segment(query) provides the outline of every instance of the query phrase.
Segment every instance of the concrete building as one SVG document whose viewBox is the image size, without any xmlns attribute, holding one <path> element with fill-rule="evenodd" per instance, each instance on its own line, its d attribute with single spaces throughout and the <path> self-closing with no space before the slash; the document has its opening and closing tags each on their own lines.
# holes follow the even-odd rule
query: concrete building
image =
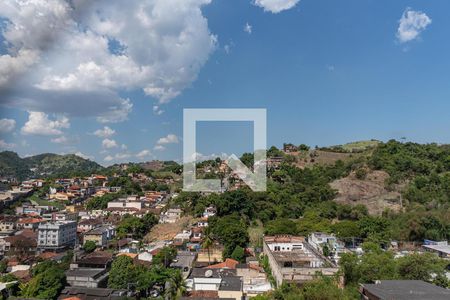
<svg viewBox="0 0 450 300">
<path fill-rule="evenodd" d="M 243 293 L 243 284 L 242 277 L 236 276 L 236 270 L 228 269 L 212 269 L 194 268 L 187 281 L 187 285 L 194 291 L 206 291 L 217 292 L 218 298 L 226 298 L 239 300 L 242 299 Z"/>
<path fill-rule="evenodd" d="M 373 284 L 361 284 L 360 288 L 361 298 L 363 300 L 389 300 L 393 299 L 400 300 L 446 300 L 450 299 L 450 290 L 438 286 L 419 280 L 380 280 L 382 281 L 377 281 Z"/>
<path fill-rule="evenodd" d="M 159 223 L 174 223 L 181 218 L 182 210 L 178 208 L 172 208 L 161 214 L 160 217 Z"/>
<path fill-rule="evenodd" d="M 284 282 L 303 283 L 314 279 L 317 273 L 320 272 L 325 276 L 331 276 L 337 273 L 339 270 L 336 265 L 307 243 L 305 238 L 300 236 L 281 235 L 277 236 L 265 236 L 263 245 L 264 253 L 267 257 L 274 277 L 278 286 Z"/>
<path fill-rule="evenodd" d="M 66 247 L 73 246 L 76 244 L 76 238 L 77 223 L 74 221 L 55 221 L 41 224 L 40 224 L 38 228 L 38 249 L 50 249 L 55 250 L 62 249 Z"/>
<path fill-rule="evenodd" d="M 446 259 L 450 259 L 450 246 L 447 241 L 438 241 L 440 242 L 426 240 L 424 245 L 422 246 L 425 251 L 434 253 L 438 255 L 440 257 Z"/>
<path fill-rule="evenodd" d="M 78 215 L 77 213 L 59 212 L 56 212 L 52 213 L 46 213 L 41 216 L 47 221 L 76 221 L 78 217 Z"/>
<path fill-rule="evenodd" d="M 70 265 L 70 269 L 66 273 L 67 281 L 70 286 L 77 287 L 93 288 L 106 287 L 109 273 L 108 273 L 112 260 L 112 254 L 107 252 L 97 251 L 99 252 L 93 252 L 82 258 L 77 260 Z"/>
<path fill-rule="evenodd" d="M 333 262 L 337 264 L 339 262 L 340 258 L 343 253 L 350 252 L 345 247 L 344 243 L 340 241 L 332 234 L 328 234 L 320 232 L 314 232 L 308 236 L 308 242 L 311 246 L 322 254 L 324 253 L 324 247 L 326 246 L 329 252 L 329 256 L 333 261 Z"/>
<path fill-rule="evenodd" d="M 143 202 L 141 201 L 132 200 L 122 199 L 118 199 L 120 200 L 108 202 L 108 204 L 107 208 L 134 208 L 140 210 L 144 207 Z"/>
<path fill-rule="evenodd" d="M 87 241 L 91 241 L 95 242 L 98 247 L 106 247 L 109 240 L 111 240 L 115 235 L 115 228 L 112 226 L 104 226 L 96 228 L 95 228 L 87 232 L 83 235 L 83 243 L 84 245 Z"/>
</svg>

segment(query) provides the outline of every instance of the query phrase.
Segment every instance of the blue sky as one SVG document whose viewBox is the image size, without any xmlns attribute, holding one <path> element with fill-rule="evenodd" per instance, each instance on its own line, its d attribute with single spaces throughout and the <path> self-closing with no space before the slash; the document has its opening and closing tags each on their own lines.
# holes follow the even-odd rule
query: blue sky
<svg viewBox="0 0 450 300">
<path fill-rule="evenodd" d="M 450 25 L 448 1 L 290 0 L 241 1 L 233 0 L 201 0 L 143 1 L 147 19 L 135 13 L 141 4 L 131 0 L 130 9 L 122 11 L 117 0 L 107 8 L 106 1 L 99 1 L 98 7 L 82 7 L 82 0 L 77 0 L 70 6 L 59 0 L 49 2 L 66 10 L 51 10 L 45 5 L 35 9 L 54 15 L 55 26 L 65 32 L 68 19 L 76 25 L 75 35 L 42 36 L 43 41 L 51 40 L 51 47 L 37 39 L 9 29 L 8 24 L 18 24 L 46 28 L 48 21 L 29 22 L 30 16 L 12 9 L 17 1 L 7 0 L 0 7 L 3 30 L 0 63 L 13 77 L 0 73 L 0 92 L 1 146 L 23 156 L 45 152 L 82 154 L 106 165 L 118 162 L 158 159 L 182 159 L 182 108 L 267 108 L 267 139 L 269 145 L 281 146 L 283 142 L 304 143 L 311 145 L 331 145 L 372 138 L 383 140 L 405 137 L 411 141 L 450 143 L 450 120 L 447 115 L 450 110 L 450 42 L 448 38 Z M 197 150 L 205 155 L 251 151 L 253 126 L 249 123 L 230 124 L 219 122 L 198 124 Z M 123 64 L 129 73 L 114 71 L 122 61 L 117 59 L 120 54 L 133 58 Z M 105 43 L 105 36 L 112 51 L 102 56 L 96 43 Z M 120 21 L 139 18 L 140 22 L 131 23 L 120 33 Z M 290 8 L 277 12 L 282 2 Z M 399 28 L 402 15 L 405 27 Z M 103 12 L 99 17 L 90 12 Z M 19 49 L 37 51 L 23 53 Z M 152 27 L 141 27 L 148 22 Z"/>
</svg>

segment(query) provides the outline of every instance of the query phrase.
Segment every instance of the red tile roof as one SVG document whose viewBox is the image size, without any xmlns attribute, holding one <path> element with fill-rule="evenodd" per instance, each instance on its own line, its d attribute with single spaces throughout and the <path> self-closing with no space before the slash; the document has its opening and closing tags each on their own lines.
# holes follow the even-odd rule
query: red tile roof
<svg viewBox="0 0 450 300">
<path fill-rule="evenodd" d="M 236 265 L 240 263 L 239 262 L 233 259 L 229 258 L 227 258 L 224 262 L 208 266 L 207 268 L 218 269 L 222 268 L 227 269 L 236 269 Z"/>
</svg>

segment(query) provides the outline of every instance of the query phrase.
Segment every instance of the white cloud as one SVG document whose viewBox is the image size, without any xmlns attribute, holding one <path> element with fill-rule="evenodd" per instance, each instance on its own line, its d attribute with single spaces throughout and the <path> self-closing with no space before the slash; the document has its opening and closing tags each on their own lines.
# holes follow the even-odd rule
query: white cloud
<svg viewBox="0 0 450 300">
<path fill-rule="evenodd" d="M 151 156 L 151 154 L 152 154 L 150 150 L 146 149 L 141 151 L 137 154 L 136 153 L 136 157 L 140 159 L 141 159 Z"/>
<path fill-rule="evenodd" d="M 128 149 L 127 145 L 123 144 L 121 146 L 122 151 L 123 150 L 127 150 Z"/>
<path fill-rule="evenodd" d="M 117 160 L 126 159 L 131 157 L 131 154 L 127 153 L 118 153 L 115 155 L 115 159 Z"/>
<path fill-rule="evenodd" d="M 17 146 L 15 145 L 17 144 L 12 143 L 8 143 L 1 139 L 0 140 L 0 149 L 11 149 Z"/>
<path fill-rule="evenodd" d="M 419 37 L 420 33 L 425 30 L 427 26 L 431 24 L 432 22 L 431 18 L 424 13 L 420 11 L 415 11 L 409 8 L 407 8 L 404 12 L 399 22 L 399 26 L 397 32 L 397 37 L 400 43 L 403 43 L 411 41 Z"/>
<path fill-rule="evenodd" d="M 94 132 L 93 134 L 98 137 L 104 138 L 108 138 L 112 136 L 116 133 L 116 131 L 107 126 L 104 126 L 103 129 L 99 129 Z"/>
<path fill-rule="evenodd" d="M 90 160 L 94 160 L 94 157 L 89 155 L 87 155 L 79 151 L 75 152 L 74 154 L 82 158 Z"/>
<path fill-rule="evenodd" d="M 16 123 L 16 121 L 12 119 L 8 119 L 4 118 L 5 119 L 0 119 L 0 133 L 6 133 L 11 132 L 15 129 Z M 1 71 L 1 66 L 0 69 Z"/>
<path fill-rule="evenodd" d="M 252 32 L 252 26 L 247 22 L 245 25 L 243 31 L 249 34 L 253 33 Z"/>
<path fill-rule="evenodd" d="M 169 134 L 165 137 L 160 138 L 157 142 L 158 145 L 169 144 L 174 143 L 178 143 L 179 141 L 179 140 L 177 136 L 173 134 Z"/>
<path fill-rule="evenodd" d="M 160 106 L 156 105 L 154 105 L 153 108 L 153 113 L 157 115 L 160 115 L 164 113 L 164 110 L 160 109 Z"/>
<path fill-rule="evenodd" d="M 165 150 L 165 147 L 161 145 L 155 145 L 153 149 L 157 151 L 161 151 Z"/>
<path fill-rule="evenodd" d="M 8 46 L 8 53 L 0 56 L 0 102 L 33 111 L 42 111 L 48 113 L 66 113 L 73 116 L 94 116 L 101 123 L 125 121 L 132 109 L 132 101 L 119 97 L 121 90 L 141 90 L 161 103 L 169 102 L 195 81 L 200 70 L 216 47 L 217 37 L 209 31 L 207 20 L 200 9 L 212 0 L 129 0 L 125 6 L 121 0 L 100 0 L 96 1 L 74 0 L 69 2 L 64 0 L 1 0 L 0 5 L 0 18 L 6 20 L 0 33 Z"/>
<path fill-rule="evenodd" d="M 62 136 L 55 138 L 51 139 L 51 142 L 54 143 L 63 144 L 67 143 L 68 140 L 66 136 Z"/>
<path fill-rule="evenodd" d="M 130 153 L 117 153 L 113 156 L 114 155 L 107 155 L 104 159 L 104 161 L 109 162 L 114 161 L 118 162 L 122 161 L 122 162 L 128 159 L 132 156 Z"/>
<path fill-rule="evenodd" d="M 61 129 L 65 129 L 70 127 L 69 119 L 64 116 L 57 116 L 55 120 L 50 120 L 48 115 L 42 112 L 30 111 L 29 114 L 28 120 L 22 128 L 21 131 L 23 134 L 30 135 L 60 135 L 63 133 Z"/>
<path fill-rule="evenodd" d="M 78 136 L 73 136 L 69 137 L 64 135 L 54 138 L 52 138 L 51 141 L 53 143 L 67 145 L 71 145 L 79 143 L 79 141 L 80 141 Z"/>
<path fill-rule="evenodd" d="M 118 147 L 118 145 L 116 141 L 115 140 L 106 138 L 102 142 L 102 147 L 108 149 L 114 148 Z"/>
<path fill-rule="evenodd" d="M 265 10 L 263 11 L 268 11 L 276 14 L 276 13 L 293 8 L 300 0 L 254 0 L 254 5 L 261 7 Z"/>
<path fill-rule="evenodd" d="M 109 155 L 105 157 L 104 160 L 105 161 L 109 162 L 115 159 L 114 158 L 114 157 L 110 155 Z"/>
</svg>

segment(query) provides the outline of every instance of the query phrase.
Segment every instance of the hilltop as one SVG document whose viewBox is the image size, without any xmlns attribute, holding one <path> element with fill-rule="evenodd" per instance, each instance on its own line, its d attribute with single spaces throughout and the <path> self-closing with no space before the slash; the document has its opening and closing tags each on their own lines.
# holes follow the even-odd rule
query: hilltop
<svg viewBox="0 0 450 300">
<path fill-rule="evenodd" d="M 40 154 L 23 158 L 19 157 L 17 153 L 10 151 L 0 152 L 0 177 L 14 177 L 21 180 L 31 177 L 54 176 L 86 175 L 100 171 L 104 169 L 103 167 L 95 162 L 78 156 L 74 154 L 61 155 L 49 153 Z"/>
</svg>

